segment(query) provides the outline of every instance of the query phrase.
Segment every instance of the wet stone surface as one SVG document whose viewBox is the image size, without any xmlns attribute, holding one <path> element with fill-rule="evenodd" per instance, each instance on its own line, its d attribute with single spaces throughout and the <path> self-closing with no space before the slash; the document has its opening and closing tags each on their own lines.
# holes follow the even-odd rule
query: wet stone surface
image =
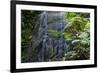
<svg viewBox="0 0 100 73">
<path fill-rule="evenodd" d="M 39 17 L 40 17 L 38 21 L 39 21 L 39 24 L 37 30 L 38 28 L 38 31 L 36 35 L 33 34 L 32 43 L 31 42 L 32 46 L 27 50 L 30 51 L 31 49 L 31 51 L 28 56 L 28 62 L 37 62 L 52 61 L 62 61 L 64 56 L 67 51 L 67 44 L 63 37 L 62 32 L 63 34 L 65 24 L 65 20 L 64 13 L 62 12 L 47 12 L 45 11 L 41 13 Z M 36 51 L 35 52 L 33 55 L 32 51 Z M 32 50 L 33 48 L 35 50 Z"/>
</svg>

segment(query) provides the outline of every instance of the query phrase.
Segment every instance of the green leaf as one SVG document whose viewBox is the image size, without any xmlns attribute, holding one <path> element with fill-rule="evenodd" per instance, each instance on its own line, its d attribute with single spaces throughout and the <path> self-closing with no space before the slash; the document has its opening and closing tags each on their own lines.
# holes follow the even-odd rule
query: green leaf
<svg viewBox="0 0 100 73">
<path fill-rule="evenodd" d="M 72 44 L 80 42 L 80 40 L 76 39 L 78 40 L 74 40 L 73 39 Z"/>
<path fill-rule="evenodd" d="M 89 35 L 89 34 L 85 32 L 81 32 L 81 35 L 80 33 L 79 38 L 82 38 L 85 39 L 83 38 L 87 39 Z"/>
</svg>

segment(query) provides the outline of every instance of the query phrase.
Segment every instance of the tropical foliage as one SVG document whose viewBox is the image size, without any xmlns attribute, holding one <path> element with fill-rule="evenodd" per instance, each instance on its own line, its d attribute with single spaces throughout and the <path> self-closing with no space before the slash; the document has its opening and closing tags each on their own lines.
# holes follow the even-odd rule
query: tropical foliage
<svg viewBox="0 0 100 73">
<path fill-rule="evenodd" d="M 90 27 L 89 14 L 87 13 L 82 13 L 68 12 L 66 15 L 66 20 L 68 20 L 68 24 L 66 24 L 64 33 L 64 37 L 67 42 L 69 42 L 69 52 L 67 52 L 65 56 L 66 58 L 66 60 L 83 60 L 81 59 L 85 60 L 83 59 L 89 59 L 90 55 Z"/>
</svg>

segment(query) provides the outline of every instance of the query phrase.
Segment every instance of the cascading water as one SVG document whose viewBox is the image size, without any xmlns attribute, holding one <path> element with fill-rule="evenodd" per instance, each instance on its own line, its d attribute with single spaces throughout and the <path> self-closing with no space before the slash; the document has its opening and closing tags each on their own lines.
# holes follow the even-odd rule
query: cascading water
<svg viewBox="0 0 100 73">
<path fill-rule="evenodd" d="M 34 59 L 30 61 L 34 61 L 38 62 L 49 61 L 61 61 L 64 55 L 67 51 L 67 44 L 63 37 L 63 34 L 62 33 L 64 32 L 65 20 L 64 12 L 57 12 L 45 11 L 41 13 L 39 21 L 38 33 L 36 37 L 34 39 L 34 36 L 32 41 L 35 41 L 31 43 L 34 45 L 32 45 L 33 47 L 36 46 L 35 49 L 36 50 L 38 50 L 35 56 L 35 58 L 32 57 L 32 54 L 30 58 L 32 58 Z M 56 32 L 57 34 L 54 33 Z M 41 47 L 36 47 L 39 46 Z"/>
</svg>

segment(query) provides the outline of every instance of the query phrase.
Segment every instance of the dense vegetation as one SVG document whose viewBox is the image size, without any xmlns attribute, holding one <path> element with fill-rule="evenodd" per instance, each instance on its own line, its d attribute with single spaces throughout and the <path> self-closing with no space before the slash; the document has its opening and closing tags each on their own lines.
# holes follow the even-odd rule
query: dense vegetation
<svg viewBox="0 0 100 73">
<path fill-rule="evenodd" d="M 21 55 L 22 61 L 25 61 L 26 59 L 27 54 L 27 50 L 30 44 L 32 39 L 32 35 L 34 32 L 34 30 L 37 18 L 39 17 L 37 16 L 41 13 L 38 11 L 24 10 L 20 11 L 22 12 L 21 15 Z"/>
<path fill-rule="evenodd" d="M 81 59 L 85 60 L 83 59 L 89 59 L 90 55 L 90 24 L 89 17 L 90 17 L 88 13 L 82 13 L 68 12 L 67 16 L 66 14 L 66 19 L 68 19 L 68 23 L 65 27 L 65 31 L 64 34 L 65 40 L 67 40 L 68 41 L 70 46 L 69 47 L 70 49 L 68 53 L 66 53 L 66 58 L 65 56 L 66 60 L 83 60 Z"/>
<path fill-rule="evenodd" d="M 67 12 L 65 13 L 66 19 L 66 26 L 64 28 L 64 32 L 62 33 L 55 31 L 49 30 L 50 34 L 54 36 L 59 37 L 59 35 L 63 35 L 64 37 L 64 38 L 68 44 L 68 52 L 63 56 L 63 60 L 84 60 L 89 59 L 90 55 L 90 19 L 89 21 L 90 16 L 89 13 L 81 13 L 71 12 Z M 35 32 L 36 33 L 35 25 L 38 23 L 37 20 L 39 16 L 39 14 L 43 11 L 36 11 L 26 10 L 22 10 L 21 17 L 21 58 L 22 62 L 25 62 L 26 61 L 27 53 L 28 48 L 32 40 L 32 36 Z"/>
</svg>

